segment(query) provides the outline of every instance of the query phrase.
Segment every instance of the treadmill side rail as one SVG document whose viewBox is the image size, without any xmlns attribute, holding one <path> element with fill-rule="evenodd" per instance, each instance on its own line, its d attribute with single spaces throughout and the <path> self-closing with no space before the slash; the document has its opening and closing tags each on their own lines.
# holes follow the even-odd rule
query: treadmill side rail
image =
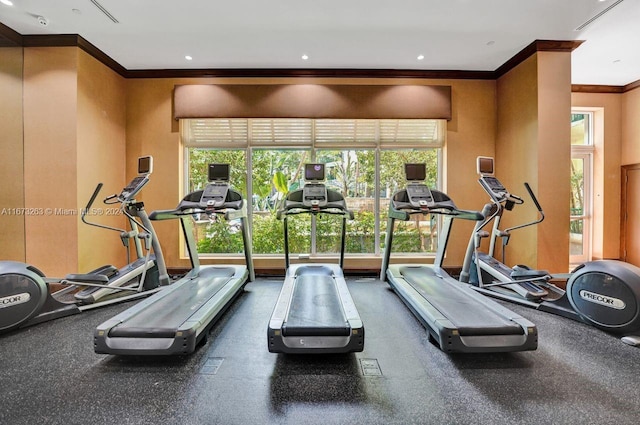
<svg viewBox="0 0 640 425">
<path fill-rule="evenodd" d="M 341 269 L 338 265 L 330 264 L 300 264 L 290 266 L 268 326 L 268 347 L 270 352 L 277 353 L 337 353 L 360 352 L 364 347 L 364 327 L 349 291 Z M 321 335 L 315 334 L 311 328 L 308 335 L 298 335 L 299 331 L 293 336 L 284 335 L 283 329 L 289 316 L 291 302 L 300 271 L 313 273 L 314 269 L 325 271 L 329 268 L 339 299 L 340 307 L 349 329 L 347 336 L 325 334 Z"/>
<path fill-rule="evenodd" d="M 425 279 L 436 285 L 452 285 L 458 293 L 459 301 L 478 305 L 496 315 L 509 320 L 521 328 L 521 334 L 493 332 L 488 331 L 481 335 L 462 335 L 458 326 L 449 318 L 441 312 L 408 282 L 403 277 L 400 271 L 401 265 L 392 265 L 387 270 L 388 283 L 425 327 L 430 336 L 436 341 L 441 349 L 446 352 L 469 353 L 508 352 L 536 350 L 538 345 L 537 328 L 533 323 L 473 290 L 469 285 L 462 284 L 443 274 L 429 266 L 423 266 Z"/>
</svg>

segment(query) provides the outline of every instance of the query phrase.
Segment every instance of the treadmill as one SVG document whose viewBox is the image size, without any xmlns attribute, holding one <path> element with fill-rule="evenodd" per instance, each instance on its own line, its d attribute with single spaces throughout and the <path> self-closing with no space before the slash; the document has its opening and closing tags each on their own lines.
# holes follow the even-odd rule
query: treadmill
<svg viewBox="0 0 640 425">
<path fill-rule="evenodd" d="M 324 164 L 305 164 L 305 184 L 303 188 L 289 193 L 286 198 L 282 209 L 278 210 L 277 217 L 283 220 L 286 274 L 282 288 L 268 326 L 268 350 L 274 353 L 305 353 L 312 354 L 361 352 L 364 346 L 364 327 L 349 291 L 342 270 L 344 259 L 346 236 L 346 219 L 353 219 L 353 212 L 348 210 L 343 196 L 338 192 L 327 188 L 323 182 L 325 177 Z M 300 264 L 290 265 L 288 237 L 288 217 L 297 214 L 333 214 L 342 216 L 341 248 L 339 264 Z"/>
<path fill-rule="evenodd" d="M 404 164 L 408 183 L 407 187 L 395 193 L 390 201 L 385 247 L 380 279 L 386 280 L 401 299 L 427 329 L 430 340 L 436 343 L 445 353 L 471 353 L 508 352 L 532 350 L 537 349 L 537 329 L 533 323 L 473 290 L 470 286 L 459 282 L 450 276 L 442 267 L 448 241 L 454 219 L 478 221 L 483 219 L 481 212 L 460 210 L 444 192 L 430 189 L 423 183 L 426 177 L 426 164 Z M 437 214 L 443 217 L 436 256 L 433 265 L 389 264 L 392 246 L 394 225 L 396 220 L 408 221 L 415 214 Z"/>
<path fill-rule="evenodd" d="M 175 209 L 154 211 L 150 215 L 150 220 L 180 220 L 187 246 L 192 268 L 184 277 L 160 292 L 99 325 L 94 332 L 95 353 L 123 355 L 182 355 L 192 353 L 200 341 L 206 338 L 211 327 L 242 291 L 247 282 L 255 279 L 247 227 L 247 204 L 239 192 L 229 187 L 229 164 L 209 164 L 208 172 L 209 182 L 205 189 L 189 193 Z M 239 220 L 243 238 L 246 265 L 200 266 L 194 235 L 194 214 L 224 217 L 227 221 Z"/>
</svg>

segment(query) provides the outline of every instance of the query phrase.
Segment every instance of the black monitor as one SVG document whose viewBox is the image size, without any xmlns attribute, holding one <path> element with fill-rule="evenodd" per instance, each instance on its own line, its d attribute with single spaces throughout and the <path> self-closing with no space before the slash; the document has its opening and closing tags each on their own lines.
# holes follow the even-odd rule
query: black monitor
<svg viewBox="0 0 640 425">
<path fill-rule="evenodd" d="M 321 181 L 325 180 L 325 165 L 318 163 L 314 163 L 312 164 L 305 164 L 305 168 L 304 175 L 305 181 Z"/>
<path fill-rule="evenodd" d="M 153 160 L 152 156 L 145 156 L 143 157 L 139 157 L 138 160 L 138 174 L 142 175 L 151 174 L 153 169 Z"/>
<path fill-rule="evenodd" d="M 426 163 L 405 163 L 405 173 L 407 181 L 422 181 L 426 180 Z"/>
<path fill-rule="evenodd" d="M 488 157 L 478 156 L 477 159 L 477 171 L 479 175 L 486 176 L 490 176 L 494 175 L 495 170 L 494 169 L 494 157 Z"/>
<path fill-rule="evenodd" d="M 208 181 L 212 182 L 219 181 L 228 182 L 230 179 L 230 168 L 229 164 L 212 163 L 208 165 Z"/>
</svg>

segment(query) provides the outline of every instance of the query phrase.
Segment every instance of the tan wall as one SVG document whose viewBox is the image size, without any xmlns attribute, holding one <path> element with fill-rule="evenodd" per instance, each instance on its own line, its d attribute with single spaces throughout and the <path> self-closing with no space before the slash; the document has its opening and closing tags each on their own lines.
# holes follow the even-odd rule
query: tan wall
<svg viewBox="0 0 640 425">
<path fill-rule="evenodd" d="M 591 110 L 594 115 L 594 144 L 595 148 L 593 164 L 593 220 L 592 231 L 593 259 L 619 259 L 620 243 L 620 214 L 621 176 L 620 172 L 622 143 L 622 94 L 572 93 L 572 106 Z"/>
<path fill-rule="evenodd" d="M 640 163 L 640 89 L 637 88 L 626 93 L 622 94 L 622 109 L 623 113 L 622 120 L 622 156 L 621 165 L 627 165 Z"/>
<path fill-rule="evenodd" d="M 25 207 L 30 208 L 41 208 L 46 213 L 26 216 L 26 261 L 35 265 L 48 275 L 62 275 L 78 269 L 77 242 L 77 215 L 61 215 L 55 211 L 77 211 L 77 194 L 75 184 L 77 180 L 77 91 L 78 49 L 74 47 L 40 48 L 24 48 L 24 126 L 25 148 Z"/>
<path fill-rule="evenodd" d="M 521 194 L 528 202 L 510 214 L 505 214 L 504 227 L 536 219 L 537 212 L 523 186 L 525 181 L 531 185 L 545 211 L 546 219 L 541 225 L 518 230 L 509 243 L 508 263 L 522 263 L 554 271 L 568 270 L 569 251 L 568 218 L 569 214 L 570 126 L 571 89 L 570 78 L 570 54 L 555 52 L 539 52 L 522 63 L 498 80 L 497 94 L 498 104 L 498 129 L 496 143 L 497 175 L 513 193 Z"/>
<path fill-rule="evenodd" d="M 22 47 L 1 47 L 0 52 L 0 92 L 2 96 L 0 103 L 0 127 L 1 131 L 0 142 L 0 181 L 4 183 L 0 184 L 0 260 L 25 261 L 25 217 L 22 213 L 24 205 L 23 134 L 23 52 Z"/>
<path fill-rule="evenodd" d="M 93 206 L 105 214 L 97 216 L 88 216 L 89 221 L 120 228 L 126 227 L 126 221 L 122 214 L 113 215 L 115 205 L 106 205 L 101 201 L 108 195 L 120 192 L 125 184 L 125 173 L 126 139 L 125 135 L 126 117 L 126 84 L 123 78 L 83 51 L 79 49 L 78 82 L 77 138 L 77 201 L 79 209 L 85 206 L 98 183 L 102 182 L 104 186 Z M 120 267 L 127 263 L 125 249 L 117 232 L 89 226 L 78 220 L 78 242 L 79 270 L 87 271 L 105 264 L 112 264 Z"/>
<path fill-rule="evenodd" d="M 120 250 L 117 259 L 121 266 L 124 262 L 123 250 L 118 233 L 95 229 L 80 223 L 80 211 L 85 205 L 98 181 L 106 182 L 105 192 L 118 192 L 124 184 L 125 127 L 125 81 L 112 71 L 76 47 L 25 48 L 24 77 L 25 207 L 41 209 L 44 213 L 26 216 L 26 262 L 35 265 L 49 276 L 60 276 L 74 272 L 85 272 L 96 266 L 116 261 L 115 251 Z M 108 222 L 122 226 L 124 222 L 120 216 Z"/>
<path fill-rule="evenodd" d="M 497 111 L 496 164 L 495 169 L 496 175 L 509 190 L 526 200 L 525 206 L 516 207 L 513 212 L 506 212 L 503 219 L 503 228 L 534 219 L 536 212 L 527 196 L 523 183 L 527 182 L 532 185 L 534 191 L 538 192 L 538 171 L 537 167 L 538 147 L 538 82 L 537 69 L 538 57 L 534 55 L 498 80 L 497 85 L 498 106 Z M 537 229 L 530 227 L 516 231 L 509 244 L 507 264 L 520 263 L 532 265 L 537 263 Z"/>
<path fill-rule="evenodd" d="M 539 116 L 538 151 L 538 175 L 537 190 L 546 215 L 545 221 L 540 226 L 536 226 L 538 231 L 538 268 L 561 272 L 569 269 L 569 231 L 570 199 L 571 129 L 570 125 L 571 105 L 571 54 L 560 52 L 538 52 L 538 85 L 539 93 L 538 112 Z"/>
<path fill-rule="evenodd" d="M 495 133 L 495 81 L 447 80 L 401 80 L 367 79 L 340 80 L 324 79 L 268 79 L 264 80 L 248 79 L 227 80 L 219 79 L 132 79 L 127 81 L 127 174 L 130 178 L 135 171 L 135 159 L 141 155 L 154 155 L 155 171 L 142 197 L 149 210 L 175 207 L 182 194 L 182 155 L 177 122 L 172 119 L 172 91 L 175 84 L 220 84 L 229 83 L 246 84 L 250 83 L 279 84 L 295 83 L 340 84 L 435 84 L 452 86 L 453 118 L 448 122 L 447 145 L 445 151 L 445 163 L 454 161 L 456 166 L 445 166 L 445 175 L 448 185 L 446 189 L 461 208 L 480 209 L 485 201 L 480 189 L 476 182 L 475 157 L 492 153 Z M 155 225 L 169 267 L 187 267 L 189 262 L 180 256 L 179 223 L 163 222 Z M 452 236 L 447 264 L 460 266 L 472 226 L 468 225 L 456 227 Z M 365 263 L 347 259 L 346 267 L 368 268 L 379 267 L 379 260 Z M 282 260 L 272 261 L 258 259 L 255 267 L 282 267 Z"/>
</svg>

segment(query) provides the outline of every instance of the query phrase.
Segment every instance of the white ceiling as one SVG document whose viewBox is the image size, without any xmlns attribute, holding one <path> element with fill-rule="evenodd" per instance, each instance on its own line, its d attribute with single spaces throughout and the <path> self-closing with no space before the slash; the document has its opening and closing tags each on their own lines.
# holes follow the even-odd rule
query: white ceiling
<svg viewBox="0 0 640 425">
<path fill-rule="evenodd" d="M 0 3 L 0 22 L 22 34 L 79 34 L 128 70 L 238 68 L 316 68 L 454 70 L 493 71 L 535 40 L 586 40 L 573 54 L 572 84 L 624 85 L 640 80 L 640 0 L 281 0 L 96 0 L 120 23 L 114 23 L 89 0 L 12 0 L 13 7 Z M 575 29 L 616 2 L 613 8 L 582 30 Z M 43 27 L 38 21 L 37 16 L 43 16 L 49 24 Z M 185 55 L 193 56 L 193 61 L 185 61 Z M 304 53 L 310 57 L 305 61 L 301 57 Z"/>
</svg>

